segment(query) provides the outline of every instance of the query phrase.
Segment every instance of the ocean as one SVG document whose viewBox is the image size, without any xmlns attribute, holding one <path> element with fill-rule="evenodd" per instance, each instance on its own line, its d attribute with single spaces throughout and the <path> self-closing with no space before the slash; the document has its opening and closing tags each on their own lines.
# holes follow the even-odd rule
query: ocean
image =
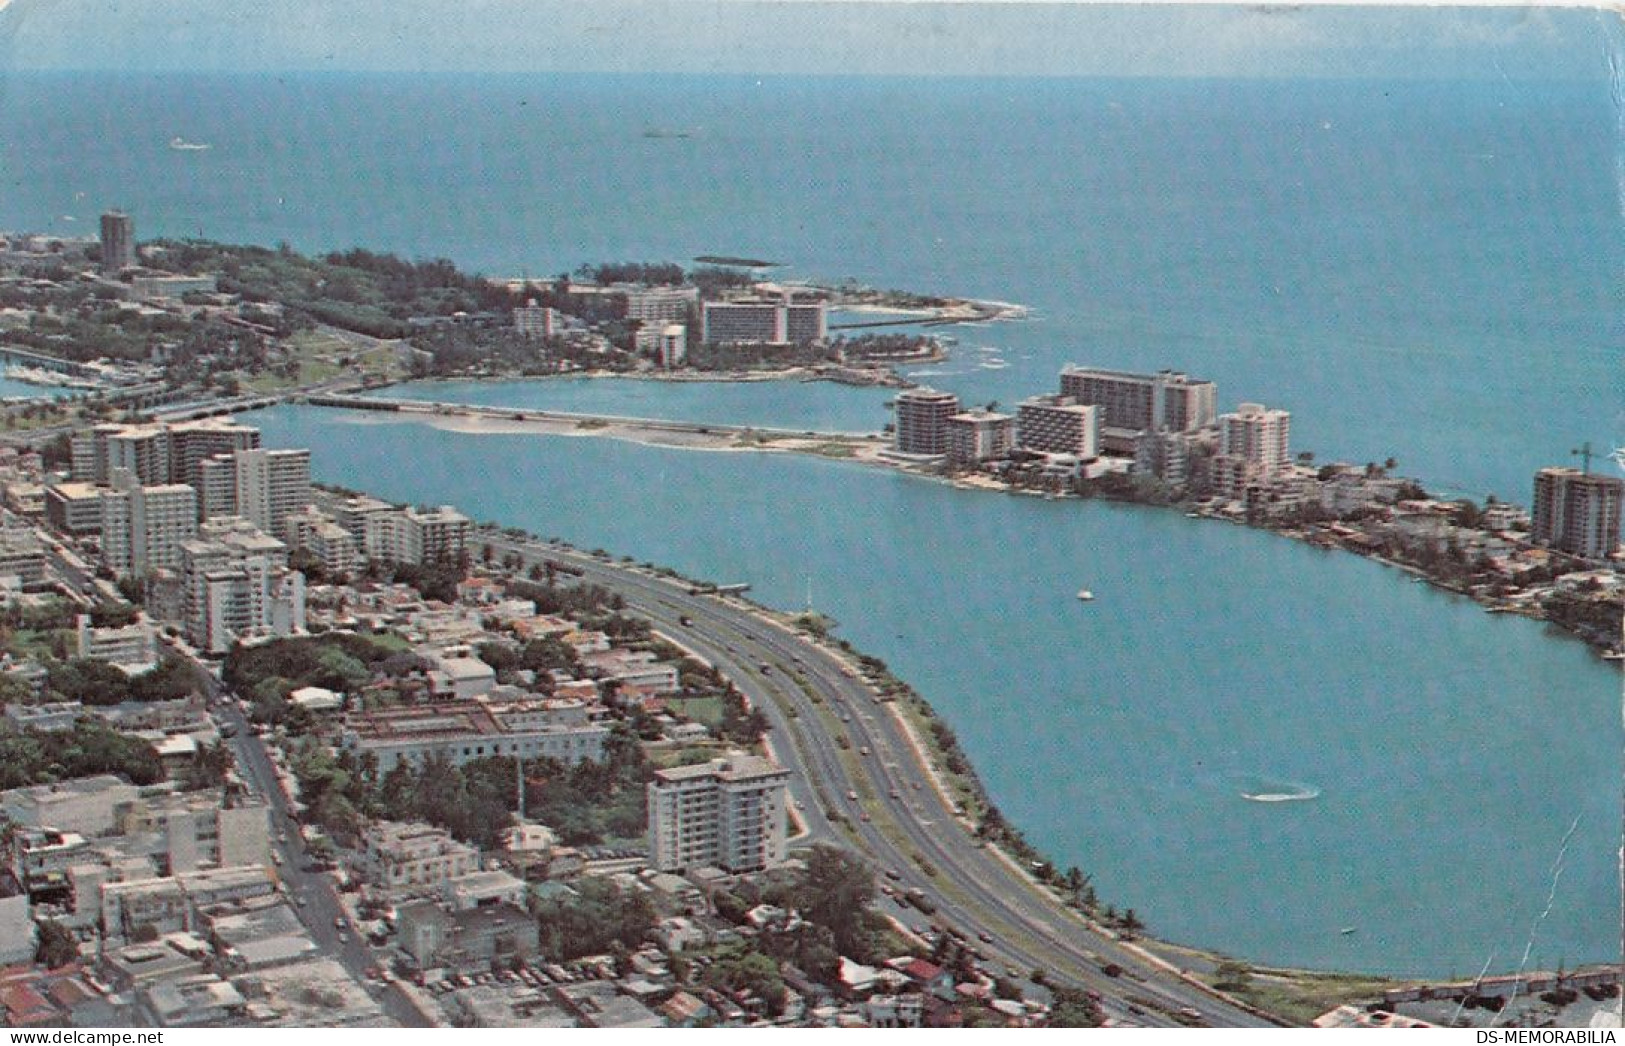
<svg viewBox="0 0 1625 1046">
<path fill-rule="evenodd" d="M 1526 501 L 1533 469 L 1625 442 L 1619 369 L 1621 252 L 1617 112 L 1603 71 L 1593 80 L 1350 81 L 307 75 L 216 77 L 13 74 L 0 83 L 1 227 L 76 233 L 113 205 L 132 212 L 139 238 L 170 236 L 442 256 L 495 276 L 554 275 L 586 262 L 725 254 L 775 259 L 784 274 L 1020 302 L 1025 321 L 956 329 L 956 356 L 919 377 L 979 404 L 1053 390 L 1062 363 L 1183 371 L 1218 382 L 1221 407 L 1252 400 L 1293 411 L 1293 445 L 1327 460 L 1399 460 L 1402 471 L 1441 489 Z M 1547 966 L 1615 955 L 1619 676 L 1578 645 L 1405 582 L 1400 574 L 1270 536 L 1147 510 L 979 495 L 832 462 L 666 450 L 592 440 L 460 435 L 297 407 L 258 415 L 270 443 L 314 446 L 317 477 L 416 502 L 452 501 L 477 514 L 727 581 L 747 580 L 767 603 L 799 607 L 807 584 L 852 640 L 891 663 L 949 717 L 1004 810 L 1056 859 L 1093 871 L 1106 899 L 1142 911 L 1155 932 L 1261 961 L 1439 975 L 1515 966 L 1551 888 L 1560 840 L 1580 818 L 1532 951 Z M 577 409 L 868 430 L 884 425 L 883 393 L 806 385 L 722 386 L 579 382 L 479 392 Z M 173 136 L 212 146 L 196 153 L 168 149 Z"/>
</svg>

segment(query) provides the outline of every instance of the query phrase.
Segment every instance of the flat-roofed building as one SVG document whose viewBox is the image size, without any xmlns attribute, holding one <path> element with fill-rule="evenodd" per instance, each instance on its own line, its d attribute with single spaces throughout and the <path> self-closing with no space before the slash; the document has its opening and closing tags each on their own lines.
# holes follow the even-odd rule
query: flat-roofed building
<svg viewBox="0 0 1625 1046">
<path fill-rule="evenodd" d="M 626 291 L 626 317 L 631 320 L 637 320 L 650 327 L 662 327 L 669 324 L 683 324 L 698 305 L 698 288 L 690 286 L 652 286 L 631 288 Z"/>
<path fill-rule="evenodd" d="M 553 337 L 558 330 L 559 320 L 557 312 L 553 308 L 538 305 L 534 299 L 529 299 L 524 306 L 516 307 L 513 311 L 513 326 L 517 333 L 527 338 Z"/>
<path fill-rule="evenodd" d="M 341 734 L 341 745 L 359 755 L 374 754 L 381 772 L 386 773 L 402 762 L 418 762 L 437 754 L 458 767 L 470 761 L 495 756 L 530 758 L 543 756 L 569 763 L 600 759 L 610 731 L 606 726 L 588 721 L 581 702 L 534 701 L 509 704 L 462 701 L 385 709 L 351 716 Z"/>
<path fill-rule="evenodd" d="M 115 812 L 119 807 L 132 801 L 141 793 L 139 788 L 113 775 L 98 776 L 12 789 L 0 793 L 0 809 L 14 823 L 30 827 L 47 827 L 94 836 L 112 832 L 116 823 Z"/>
<path fill-rule="evenodd" d="M 1043 453 L 1068 454 L 1086 461 L 1099 456 L 1100 407 L 1082 404 L 1071 397 L 1063 395 L 1039 395 L 1023 400 L 1018 408 L 1017 443 L 1024 449 Z"/>
<path fill-rule="evenodd" d="M 102 523 L 101 490 L 92 484 L 80 482 L 64 482 L 47 487 L 45 493 L 45 517 L 48 524 L 57 531 L 76 537 L 100 533 Z"/>
<path fill-rule="evenodd" d="M 76 633 L 78 657 L 110 663 L 129 674 L 138 674 L 158 666 L 158 656 L 155 630 L 145 615 L 137 615 L 137 620 L 128 626 L 100 628 L 93 627 L 90 616 L 82 614 L 77 617 Z"/>
<path fill-rule="evenodd" d="M 235 452 L 237 513 L 270 536 L 284 533 L 287 517 L 311 504 L 310 453 L 308 449 L 254 449 Z"/>
<path fill-rule="evenodd" d="M 923 387 L 906 390 L 895 399 L 895 449 L 902 454 L 930 456 L 944 456 L 948 451 L 948 420 L 961 412 L 959 398 L 953 394 Z"/>
<path fill-rule="evenodd" d="M 1615 477 L 1592 474 L 1571 468 L 1552 467 L 1539 470 L 1535 475 L 1533 507 L 1531 515 L 1531 540 L 1586 559 L 1602 559 L 1612 554 L 1619 545 L 1622 500 L 1625 496 L 1625 482 Z"/>
<path fill-rule="evenodd" d="M 1220 431 L 1219 453 L 1239 458 L 1261 479 L 1271 479 L 1285 472 L 1291 464 L 1290 449 L 1290 412 L 1279 409 L 1268 409 L 1257 403 L 1242 403 L 1236 412 L 1223 414 L 1219 419 Z"/>
<path fill-rule="evenodd" d="M 1216 392 L 1213 382 L 1193 379 L 1182 373 L 1167 370 L 1152 374 L 1124 372 L 1071 365 L 1061 370 L 1061 395 L 1072 397 L 1079 404 L 1100 406 L 1101 410 L 1100 424 L 1104 427 L 1134 431 L 1158 430 L 1187 431 L 1213 426 L 1216 416 Z"/>
<path fill-rule="evenodd" d="M 966 466 L 1003 456 L 1013 447 L 1015 434 L 1014 419 L 1007 415 L 983 410 L 963 412 L 952 416 L 947 421 L 947 455 L 950 465 Z"/>
<path fill-rule="evenodd" d="M 373 823 L 363 835 L 362 872 L 369 883 L 396 896 L 427 895 L 438 891 L 445 882 L 478 871 L 480 867 L 480 853 L 476 848 L 457 841 L 444 829 L 425 824 L 382 821 Z"/>
<path fill-rule="evenodd" d="M 813 343 L 827 340 L 827 310 L 824 303 L 798 304 L 781 302 L 704 302 L 702 308 L 702 340 L 708 344 L 764 344 L 783 345 Z"/>
<path fill-rule="evenodd" d="M 711 865 L 732 872 L 756 871 L 784 862 L 787 838 L 785 800 L 789 772 L 762 757 L 736 752 L 708 763 L 657 771 L 648 786 L 649 840 L 652 866 L 666 872 Z"/>
<path fill-rule="evenodd" d="M 0 531 L 0 578 L 15 577 L 22 587 L 39 585 L 45 581 L 46 563 L 44 548 L 37 535 L 32 529 L 8 528 Z"/>
</svg>

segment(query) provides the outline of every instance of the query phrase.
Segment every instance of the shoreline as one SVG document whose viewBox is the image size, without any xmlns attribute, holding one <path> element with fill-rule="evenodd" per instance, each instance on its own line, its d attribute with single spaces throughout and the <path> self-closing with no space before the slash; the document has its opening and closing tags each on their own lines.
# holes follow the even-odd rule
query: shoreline
<svg viewBox="0 0 1625 1046">
<path fill-rule="evenodd" d="M 1570 628 L 1533 607 L 1507 599 L 1485 598 L 1453 582 L 1449 577 L 1374 549 L 1333 537 L 1310 526 L 1272 526 L 1228 515 L 1191 501 L 1166 502 L 1101 493 L 1087 495 L 1039 490 L 981 473 L 949 474 L 889 455 L 890 441 L 878 433 L 795 431 L 756 426 L 589 415 L 540 410 L 380 399 L 370 408 L 349 403 L 312 401 L 315 405 L 401 414 L 437 429 L 475 435 L 595 436 L 655 447 L 711 452 L 791 453 L 855 463 L 945 484 L 964 490 L 1060 500 L 1098 500 L 1182 512 L 1188 516 L 1225 522 L 1290 539 L 1317 549 L 1342 551 L 1402 572 L 1435 589 L 1473 601 L 1487 612 L 1513 614 L 1542 622 L 1568 637 L 1586 644 L 1600 658 L 1616 653 L 1613 645 Z"/>
</svg>

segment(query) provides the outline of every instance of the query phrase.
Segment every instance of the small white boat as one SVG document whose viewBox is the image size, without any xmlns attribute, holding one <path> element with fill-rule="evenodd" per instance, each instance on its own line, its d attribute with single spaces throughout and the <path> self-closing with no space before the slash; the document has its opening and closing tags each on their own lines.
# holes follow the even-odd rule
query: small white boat
<svg viewBox="0 0 1625 1046">
<path fill-rule="evenodd" d="M 1093 593 L 1087 589 L 1081 589 L 1077 594 L 1077 599 L 1086 602 L 1093 601 L 1095 597 Z"/>
<path fill-rule="evenodd" d="M 1351 926 L 1340 928 L 1340 934 L 1345 936 L 1354 934 L 1357 930 L 1357 927 Z"/>
<path fill-rule="evenodd" d="M 175 136 L 168 143 L 170 149 L 181 151 L 204 151 L 211 148 L 211 144 L 191 142 L 180 136 Z"/>
</svg>

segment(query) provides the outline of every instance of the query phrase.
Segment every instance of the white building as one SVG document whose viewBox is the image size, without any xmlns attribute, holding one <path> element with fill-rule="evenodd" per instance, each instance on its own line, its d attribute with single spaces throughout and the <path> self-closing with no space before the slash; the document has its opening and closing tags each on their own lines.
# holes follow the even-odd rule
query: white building
<svg viewBox="0 0 1625 1046">
<path fill-rule="evenodd" d="M 1268 480 L 1280 475 L 1290 466 L 1290 412 L 1278 409 L 1268 409 L 1257 403 L 1242 403 L 1236 412 L 1220 416 L 1220 454 L 1240 458 L 1252 473 L 1261 479 Z"/>
<path fill-rule="evenodd" d="M 381 773 L 386 773 L 402 762 L 420 762 L 435 753 L 457 766 L 494 755 L 527 758 L 545 757 L 568 763 L 601 759 L 609 728 L 590 721 L 586 704 L 572 701 L 537 701 L 496 704 L 476 700 L 389 708 L 350 717 L 341 735 L 342 746 L 359 755 L 374 754 Z"/>
<path fill-rule="evenodd" d="M 290 515 L 303 509 L 311 503 L 310 472 L 310 451 L 306 449 L 253 450 L 239 451 L 233 455 L 236 472 L 236 514 L 248 520 L 265 533 L 272 535 L 285 533 L 285 524 Z"/>
<path fill-rule="evenodd" d="M 161 569 L 172 569 L 179 565 L 181 545 L 195 536 L 197 529 L 196 492 L 185 484 L 136 485 L 128 471 L 116 470 L 113 477 L 114 488 L 102 492 L 101 545 L 103 563 L 118 575 L 142 574 Z"/>
<path fill-rule="evenodd" d="M 28 827 L 45 827 L 92 836 L 110 833 L 114 830 L 116 809 L 138 798 L 140 789 L 111 774 L 7 790 L 0 794 L 0 810 L 14 823 Z"/>
<path fill-rule="evenodd" d="M 698 304 L 698 288 L 690 286 L 653 286 L 632 288 L 626 291 L 626 318 L 639 321 L 652 328 L 684 323 Z"/>
<path fill-rule="evenodd" d="M 734 872 L 754 871 L 780 864 L 785 860 L 787 834 L 785 801 L 789 772 L 763 758 L 738 752 L 709 763 L 657 771 L 648 786 L 650 864 L 661 871 L 676 871 L 710 865 Z"/>
<path fill-rule="evenodd" d="M 363 837 L 362 872 L 370 883 L 395 895 L 426 894 L 437 891 L 448 881 L 477 871 L 480 866 L 480 855 L 477 849 L 454 839 L 446 830 L 419 823 L 380 821 L 372 824 Z"/>
<path fill-rule="evenodd" d="M 107 662 L 132 675 L 148 671 L 159 664 L 155 629 L 143 614 L 131 625 L 119 628 L 92 628 L 90 616 L 81 614 L 77 619 L 77 649 L 78 657 Z"/>
<path fill-rule="evenodd" d="M 948 461 L 954 465 L 970 465 L 1006 455 L 1015 443 L 1015 421 L 1007 415 L 983 410 L 955 414 L 948 419 L 946 430 Z"/>
<path fill-rule="evenodd" d="M 553 308 L 538 305 L 534 299 L 529 299 L 526 305 L 513 309 L 513 325 L 518 334 L 526 338 L 543 337 L 551 337 L 557 332 L 559 325 L 558 314 Z"/>
<path fill-rule="evenodd" d="M 1025 449 L 1043 453 L 1068 454 L 1085 461 L 1093 459 L 1099 455 L 1100 410 L 1098 406 L 1079 403 L 1071 397 L 1063 395 L 1040 395 L 1025 399 L 1018 407 L 1017 444 Z"/>
<path fill-rule="evenodd" d="M 206 526 L 200 540 L 186 542 L 182 547 L 181 578 L 186 629 L 190 640 L 205 652 L 224 653 L 236 640 L 296 634 L 305 629 L 305 588 L 303 574 L 286 569 L 286 546 L 243 521 L 234 519 L 215 521 Z"/>
</svg>

